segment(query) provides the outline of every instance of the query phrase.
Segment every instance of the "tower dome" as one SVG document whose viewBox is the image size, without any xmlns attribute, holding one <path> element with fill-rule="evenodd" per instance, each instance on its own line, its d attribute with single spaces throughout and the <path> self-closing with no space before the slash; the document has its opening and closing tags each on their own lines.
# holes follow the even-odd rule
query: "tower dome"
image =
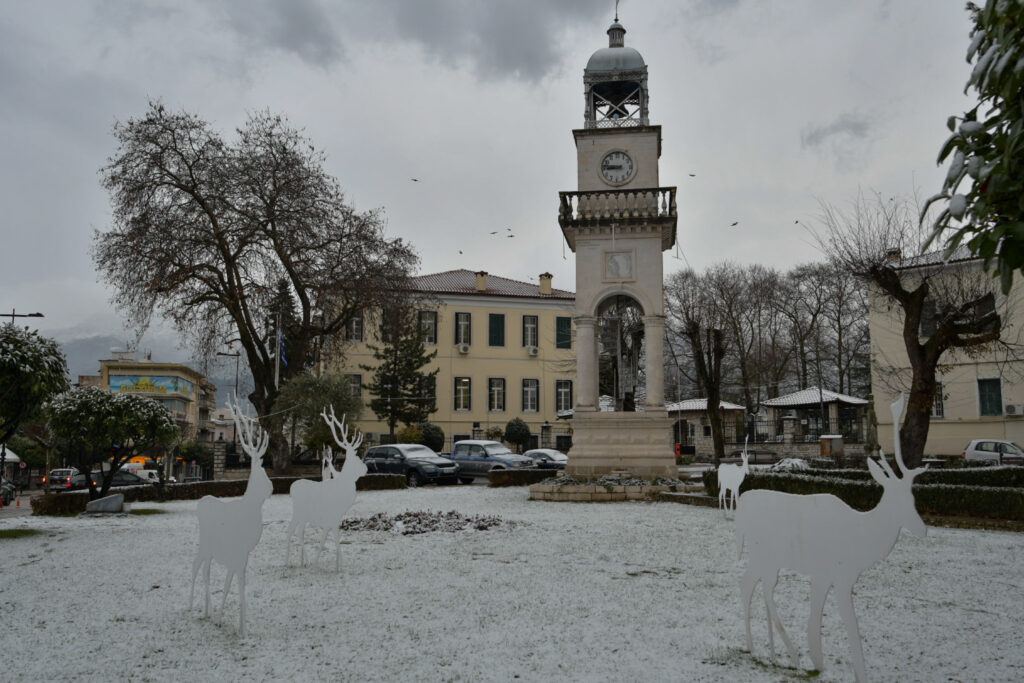
<svg viewBox="0 0 1024 683">
<path fill-rule="evenodd" d="M 608 29 L 609 45 L 594 52 L 589 59 L 584 72 L 585 95 L 586 99 L 585 128 L 640 126 L 648 125 L 647 84 L 647 67 L 642 55 L 635 49 L 624 45 L 624 36 L 627 30 L 619 23 L 617 14 L 615 20 Z"/>
</svg>

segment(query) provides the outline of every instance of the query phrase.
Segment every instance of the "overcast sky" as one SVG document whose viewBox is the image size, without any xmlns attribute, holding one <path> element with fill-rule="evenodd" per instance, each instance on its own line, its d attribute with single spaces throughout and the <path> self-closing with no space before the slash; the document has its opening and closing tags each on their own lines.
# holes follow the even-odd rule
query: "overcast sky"
<svg viewBox="0 0 1024 683">
<path fill-rule="evenodd" d="M 591 52 L 606 46 L 615 0 L 349 0 L 65 0 L 0 0 L 0 223 L 3 233 L 0 310 L 45 313 L 40 330 L 76 327 L 118 334 L 120 326 L 89 255 L 93 231 L 109 228 L 109 199 L 99 185 L 98 171 L 113 150 L 112 124 L 143 113 L 150 98 L 196 113 L 229 137 L 250 110 L 265 109 L 285 115 L 328 154 L 327 165 L 357 208 L 384 207 L 390 233 L 408 239 L 420 253 L 422 274 L 462 267 L 529 281 L 550 270 L 556 287 L 573 289 L 575 273 L 557 223 L 558 191 L 577 189 L 573 129 L 583 125 L 583 69 Z M 649 67 L 650 123 L 662 125 L 661 185 L 678 187 L 680 257 L 665 254 L 667 274 L 688 264 L 698 270 L 725 259 L 784 268 L 821 258 L 798 221 L 812 223 L 820 201 L 847 204 L 859 190 L 928 196 L 940 190 L 941 174 L 935 163 L 948 117 L 972 106 L 964 93 L 969 22 L 962 0 L 887 0 L 843 2 L 812 0 L 623 0 L 619 9 L 628 45 L 640 51 Z M 512 239 L 487 234 L 512 228 Z"/>
</svg>

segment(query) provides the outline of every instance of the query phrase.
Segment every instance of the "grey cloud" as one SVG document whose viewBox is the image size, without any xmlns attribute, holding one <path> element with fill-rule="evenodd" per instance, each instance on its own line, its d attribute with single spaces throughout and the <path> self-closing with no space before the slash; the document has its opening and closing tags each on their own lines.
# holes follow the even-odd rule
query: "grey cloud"
<svg viewBox="0 0 1024 683">
<path fill-rule="evenodd" d="M 840 115 L 834 122 L 821 126 L 807 126 L 801 133 L 801 147 L 806 148 L 814 148 L 819 147 L 828 140 L 838 137 L 866 138 L 871 126 L 870 121 L 862 115 L 848 112 Z"/>
<path fill-rule="evenodd" d="M 481 3 L 474 0 L 427 0 L 411 3 L 400 0 L 380 0 L 375 7 L 400 38 L 418 42 L 430 58 L 445 64 L 468 62 L 480 77 L 513 78 L 530 82 L 539 80 L 558 68 L 568 48 L 560 38 L 567 29 L 585 28 L 589 25 L 612 20 L 612 5 L 608 3 L 608 17 L 600 19 L 593 0 L 532 0 L 517 2 Z M 601 45 L 597 38 L 594 49 Z"/>
<path fill-rule="evenodd" d="M 340 35 L 330 16 L 316 0 L 290 0 L 284 3 L 273 0 L 224 0 L 222 4 L 228 23 L 246 42 L 255 47 L 268 46 L 295 54 L 308 64 L 326 66 L 342 58 L 344 53 Z"/>
</svg>

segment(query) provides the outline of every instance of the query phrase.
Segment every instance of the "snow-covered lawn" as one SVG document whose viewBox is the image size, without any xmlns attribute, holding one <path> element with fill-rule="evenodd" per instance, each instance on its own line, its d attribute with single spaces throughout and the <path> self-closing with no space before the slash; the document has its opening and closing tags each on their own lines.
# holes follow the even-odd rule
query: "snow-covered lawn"
<svg viewBox="0 0 1024 683">
<path fill-rule="evenodd" d="M 96 518 L 13 518 L 0 522 L 0 528 L 33 528 L 43 532 L 33 537 L 0 541 L 0 612 L 4 617 L 4 678 L 22 680 L 403 680 L 772 681 L 794 679 L 803 673 L 767 663 L 767 629 L 759 590 L 755 595 L 755 658 L 746 653 L 737 584 L 747 560 L 737 560 L 732 521 L 717 510 L 667 503 L 576 504 L 531 502 L 523 488 L 490 489 L 474 486 L 359 493 L 349 518 L 422 509 L 496 515 L 519 524 L 482 531 L 412 535 L 377 531 L 345 531 L 341 573 L 327 552 L 314 567 L 285 566 L 285 531 L 292 510 L 288 496 L 274 495 L 264 506 L 265 530 L 249 564 L 248 637 L 237 637 L 238 595 L 233 587 L 224 618 L 201 619 L 201 578 L 194 611 L 187 610 L 191 564 L 197 541 L 195 501 L 134 506 L 164 510 L 166 514 Z M 862 630 L 869 678 L 884 681 L 1024 680 L 1024 534 L 931 528 L 923 540 L 904 533 L 887 561 L 864 573 L 856 587 L 855 604 Z M 807 582 L 798 575 L 784 574 L 775 597 L 806 668 Z M 852 680 L 844 632 L 831 597 L 824 614 L 826 669 L 818 680 Z M 224 569 L 214 565 L 214 607 L 219 607 Z"/>
</svg>

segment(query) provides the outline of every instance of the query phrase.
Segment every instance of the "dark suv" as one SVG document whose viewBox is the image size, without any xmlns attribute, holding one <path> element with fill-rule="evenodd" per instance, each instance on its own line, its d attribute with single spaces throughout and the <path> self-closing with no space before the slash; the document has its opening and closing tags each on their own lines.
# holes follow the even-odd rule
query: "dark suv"
<svg viewBox="0 0 1024 683">
<path fill-rule="evenodd" d="M 364 460 L 369 473 L 387 473 L 400 474 L 406 477 L 408 486 L 413 487 L 429 483 L 439 484 L 444 483 L 453 484 L 458 482 L 459 465 L 449 459 L 439 456 L 432 450 L 425 446 L 417 444 L 391 444 L 371 448 L 365 453 Z"/>
</svg>

